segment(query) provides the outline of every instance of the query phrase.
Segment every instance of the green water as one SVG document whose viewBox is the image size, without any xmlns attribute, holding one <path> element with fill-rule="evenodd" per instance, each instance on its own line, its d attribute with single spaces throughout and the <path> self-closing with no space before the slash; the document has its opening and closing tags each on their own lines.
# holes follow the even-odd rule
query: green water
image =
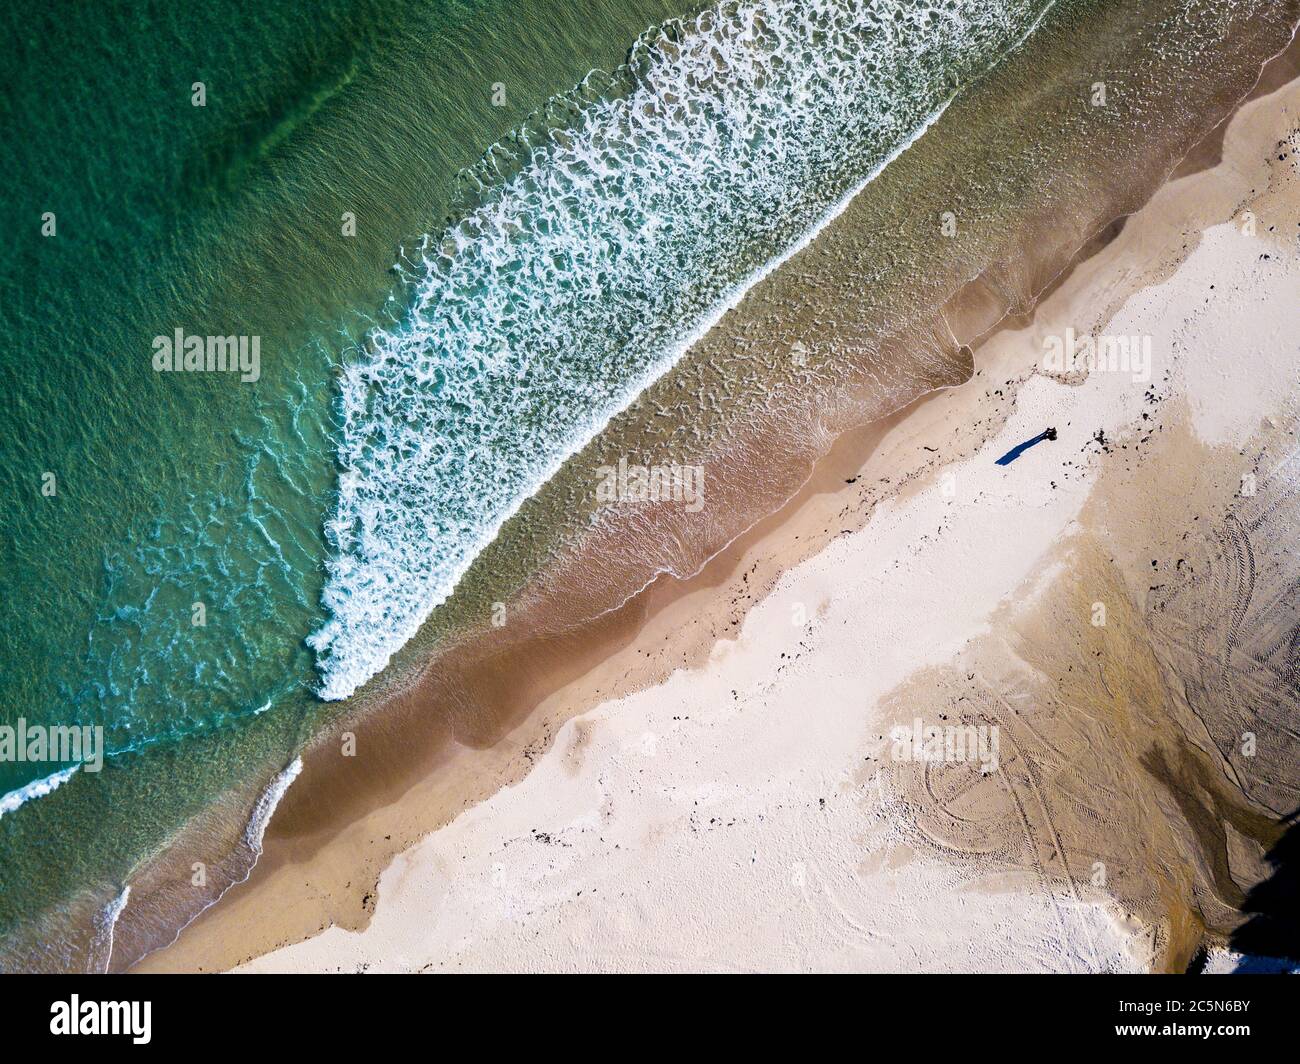
<svg viewBox="0 0 1300 1064">
<path fill-rule="evenodd" d="M 93 967 L 104 958 L 86 936 L 127 883 L 135 885 L 134 945 L 160 946 L 198 903 L 151 878 L 161 851 L 220 865 L 268 785 L 327 719 L 352 707 L 318 699 L 319 663 L 304 640 L 326 624 L 327 568 L 346 587 L 348 556 L 325 535 L 337 513 L 340 444 L 350 424 L 369 498 L 418 515 L 415 560 L 473 522 L 426 506 L 444 482 L 407 474 L 422 441 L 455 435 L 473 410 L 429 402 L 469 359 L 455 358 L 426 379 L 422 360 L 476 333 L 477 308 L 504 270 L 462 271 L 466 312 L 430 343 L 414 342 L 370 380 L 351 411 L 340 400 L 358 340 L 440 323 L 447 300 L 412 314 L 393 264 L 470 200 L 455 176 L 552 96 L 621 61 L 641 31 L 689 6 L 622 1 L 514 3 L 338 3 L 309 7 L 17 5 L 0 14 L 10 50 L 0 66 L 0 166 L 7 180 L 0 393 L 3 397 L 0 722 L 102 725 L 110 755 L 102 773 L 79 771 L 49 793 L 16 804 L 8 798 L 60 766 L 1 762 L 0 967 Z M 915 387 L 926 367 L 874 364 L 878 344 L 992 262 L 1008 233 L 1043 204 L 1067 222 L 1077 200 L 1093 198 L 1090 150 L 1122 179 L 1133 143 L 1169 117 L 1184 138 L 1197 126 L 1178 106 L 1205 108 L 1223 40 L 1208 0 L 1150 0 L 1160 19 L 1147 26 L 1137 3 L 1104 21 L 1094 0 L 1061 0 L 1039 36 L 1042 54 L 966 102 L 960 135 L 920 148 L 857 200 L 851 237 L 823 243 L 816 266 L 773 276 L 749 314 L 715 331 L 601 438 L 626 455 L 643 443 L 726 442 L 740 421 L 790 417 L 792 440 L 850 388 L 876 379 L 878 405 Z M 738 270 L 764 263 L 968 76 L 977 76 L 1042 8 L 1028 0 L 988 0 L 984 53 L 932 49 L 878 54 L 863 90 L 882 122 L 857 125 L 859 102 L 828 90 L 820 56 L 846 43 L 815 30 L 796 41 L 821 78 L 820 139 L 790 137 L 784 81 L 803 74 L 784 52 L 760 72 L 761 103 L 717 154 L 731 168 L 697 192 L 725 223 L 695 231 L 699 249 L 734 243 Z M 568 375 L 567 351 L 587 344 L 637 356 L 646 317 L 699 315 L 689 296 L 739 279 L 709 275 L 707 257 L 637 261 L 635 240 L 585 261 L 607 284 L 598 301 L 565 291 L 575 263 L 537 237 L 531 277 L 558 278 L 565 317 L 534 301 L 530 335 L 561 348 L 543 369 Z M 556 544 L 591 526 L 585 464 L 555 477 L 469 570 L 456 594 L 397 655 L 398 668 L 418 666 L 434 644 L 542 568 Z M 155 372 L 152 340 L 180 329 L 187 335 L 258 337 L 261 375 Z M 895 43 L 957 17 L 958 5 L 879 0 L 867 38 Z M 542 391 L 518 446 L 534 444 L 585 402 L 580 371 L 560 404 Z M 568 172 L 580 185 L 540 181 L 557 213 L 527 222 L 548 235 L 565 215 L 624 223 L 575 203 L 587 161 Z M 1142 86 L 1108 115 L 1093 114 L 1077 91 L 1100 68 L 1117 85 Z M 812 360 L 822 392 L 784 358 L 799 315 L 818 323 Z M 770 169 L 795 158 L 793 183 L 745 183 L 748 158 L 771 148 Z M 639 206 L 637 229 L 674 205 L 681 233 L 696 220 L 667 194 L 683 186 L 669 169 L 665 195 Z M 935 241 L 932 220 L 949 203 L 968 211 L 955 251 Z M 1295 13 L 1283 0 L 1230 5 L 1241 21 L 1257 8 L 1274 26 Z M 635 179 L 657 146 L 628 139 L 618 165 Z M 657 104 L 729 111 L 709 95 Z M 752 195 L 749 214 L 726 214 L 737 187 Z M 455 455 L 464 466 L 501 456 L 488 447 Z M 638 549 L 616 574 L 623 579 L 653 554 Z M 636 287 L 650 269 L 671 279 L 662 289 Z M 706 168 L 688 143 L 673 159 Z M 524 285 L 495 303 L 513 314 Z M 620 191 L 656 191 L 653 181 L 630 180 Z M 758 519 L 738 501 L 724 517 Z M 785 220 L 750 246 L 750 230 Z M 635 290 L 618 319 L 603 312 Z M 515 392 L 498 381 L 499 412 Z"/>
<path fill-rule="evenodd" d="M 54 4 L 10 3 L 0 15 L 7 50 L 0 67 L 0 168 L 6 179 L 0 370 L 5 427 L 0 482 L 5 508 L 0 584 L 4 698 L 0 722 L 103 725 L 110 759 L 98 777 L 81 771 L 60 789 L 0 819 L 0 937 L 87 887 L 112 893 L 209 797 L 287 760 L 324 710 L 311 692 L 313 658 L 303 639 L 320 621 L 324 524 L 336 475 L 331 438 L 334 371 L 345 343 L 384 315 L 400 250 L 440 224 L 456 196 L 455 175 L 552 95 L 574 85 L 593 67 L 614 67 L 645 26 L 683 12 L 681 5 L 639 0 L 599 0 L 593 3 Z M 226 374 L 153 372 L 151 339 L 179 328 L 188 334 L 260 336 L 261 378 L 253 385 Z M 59 767 L 0 762 L 0 796 Z M 194 83 L 203 82 L 206 106 L 194 106 Z M 343 235 L 345 211 L 355 216 L 355 235 Z"/>
</svg>

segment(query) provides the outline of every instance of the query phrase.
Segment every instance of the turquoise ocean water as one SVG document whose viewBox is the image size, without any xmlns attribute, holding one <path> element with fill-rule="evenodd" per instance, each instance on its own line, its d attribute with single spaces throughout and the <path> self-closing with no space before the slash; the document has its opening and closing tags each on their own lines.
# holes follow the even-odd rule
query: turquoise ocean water
<svg viewBox="0 0 1300 1064">
<path fill-rule="evenodd" d="M 250 823 L 237 843 L 251 855 L 301 746 L 390 662 L 522 501 L 763 273 L 787 254 L 1053 8 L 1049 0 L 755 0 L 706 6 L 636 0 L 290 4 L 9 4 L 0 17 L 11 50 L 0 65 L 0 164 L 7 190 L 0 366 L 5 427 L 0 473 L 5 508 L 0 572 L 2 724 L 100 726 L 109 756 L 99 773 L 69 762 L 0 761 L 0 967 L 104 967 L 114 924 L 140 871 L 219 809 Z M 154 339 L 183 335 L 258 338 L 257 380 L 227 372 L 157 372 Z M 193 907 L 154 913 L 153 945 L 164 944 Z"/>
<path fill-rule="evenodd" d="M 579 4 L 431 3 L 5 5 L 0 120 L 5 219 L 15 240 L 3 260 L 5 298 L 0 309 L 5 434 L 0 479 L 5 506 L 0 602 L 4 630 L 2 723 L 102 725 L 109 761 L 96 778 L 80 771 L 48 795 L 72 765 L 0 762 L 0 938 L 87 893 L 92 908 L 127 884 L 134 868 L 216 794 L 292 755 L 320 713 L 314 653 L 303 640 L 324 623 L 325 531 L 337 486 L 337 373 L 347 349 L 404 296 L 394 264 L 428 232 L 436 232 L 466 194 L 456 175 L 595 66 L 615 67 L 645 27 L 682 13 L 680 5 L 632 0 Z M 260 336 L 261 377 L 254 385 L 223 374 L 154 372 L 151 341 L 180 327 L 188 334 Z M 204 83 L 205 107 L 194 106 L 194 83 Z M 345 212 L 355 217 L 355 236 L 344 236 Z"/>
</svg>

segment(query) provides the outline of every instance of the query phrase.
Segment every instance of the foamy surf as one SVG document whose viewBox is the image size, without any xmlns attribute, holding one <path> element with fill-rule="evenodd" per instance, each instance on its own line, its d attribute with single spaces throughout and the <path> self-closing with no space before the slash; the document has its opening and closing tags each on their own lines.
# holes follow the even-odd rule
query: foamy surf
<svg viewBox="0 0 1300 1064">
<path fill-rule="evenodd" d="M 0 797 L 0 817 L 13 812 L 28 802 L 52 793 L 69 780 L 79 770 L 80 765 L 76 764 L 29 783 Z"/>
<path fill-rule="evenodd" d="M 175 944 L 183 932 L 200 916 L 223 898 L 230 889 L 247 881 L 262 855 L 265 832 L 281 800 L 304 768 L 300 755 L 273 777 L 259 796 L 249 816 L 242 838 L 244 852 L 238 872 L 227 881 L 213 897 L 190 914 L 176 929 L 170 938 L 151 947 L 148 953 Z"/>
<path fill-rule="evenodd" d="M 94 938 L 91 946 L 89 970 L 93 972 L 106 973 L 111 965 L 115 931 L 117 923 L 129 900 L 132 888 L 128 884 L 101 912 L 96 922 Z"/>
<path fill-rule="evenodd" d="M 895 0 L 873 4 L 767 2 L 718 6 L 642 38 L 602 99 L 563 101 L 571 121 L 530 152 L 457 224 L 428 241 L 404 320 L 371 336 L 368 353 L 343 371 L 337 509 L 326 530 L 333 549 L 323 598 L 331 619 L 308 640 L 318 655 L 322 698 L 344 698 L 386 665 L 526 499 L 765 275 L 810 239 L 855 193 L 934 120 L 962 82 L 985 70 L 1035 24 L 1048 3 L 994 2 L 949 9 Z"/>
<path fill-rule="evenodd" d="M 273 813 L 290 786 L 300 773 L 303 767 L 302 758 L 298 757 L 274 778 L 260 797 L 253 811 L 245 832 L 245 841 L 253 853 L 255 858 L 261 854 L 264 835 Z"/>
</svg>

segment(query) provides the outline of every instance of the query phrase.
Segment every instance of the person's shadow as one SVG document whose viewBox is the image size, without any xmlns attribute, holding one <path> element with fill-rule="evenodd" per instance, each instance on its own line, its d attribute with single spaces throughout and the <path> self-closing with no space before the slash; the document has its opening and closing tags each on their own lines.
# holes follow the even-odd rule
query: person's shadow
<svg viewBox="0 0 1300 1064">
<path fill-rule="evenodd" d="M 1230 936 L 1229 947 L 1242 955 L 1234 973 L 1273 973 L 1293 969 L 1300 961 L 1300 826 L 1298 809 L 1282 821 L 1289 827 L 1266 856 L 1273 873 L 1248 891 L 1241 908 L 1250 918 Z M 1290 961 L 1290 965 L 1278 964 L 1279 959 Z"/>
</svg>

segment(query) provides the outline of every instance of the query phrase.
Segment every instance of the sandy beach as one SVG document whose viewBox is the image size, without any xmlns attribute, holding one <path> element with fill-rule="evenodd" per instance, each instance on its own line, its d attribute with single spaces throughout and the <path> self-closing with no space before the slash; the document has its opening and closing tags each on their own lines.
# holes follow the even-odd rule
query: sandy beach
<svg viewBox="0 0 1300 1064">
<path fill-rule="evenodd" d="M 372 777 L 332 808 L 300 808 L 272 820 L 255 873 L 138 970 L 350 971 L 355 970 L 1184 970 L 1203 947 L 1225 947 L 1244 920 L 1250 890 L 1268 877 L 1277 821 L 1296 807 L 1293 664 L 1284 641 L 1296 607 L 1277 593 L 1297 576 L 1277 534 L 1295 523 L 1297 398 L 1300 87 L 1280 60 L 1252 101 L 1140 210 L 1091 246 L 1027 317 L 1008 321 L 975 347 L 975 376 L 839 440 L 798 495 L 687 579 L 659 579 L 592 638 L 516 681 L 518 701 L 536 707 L 501 739 L 433 746 L 379 783 Z M 900 759 L 895 731 L 915 726 L 996 728 L 998 767 Z M 1149 366 L 1071 372 L 1048 365 L 1044 353 L 1066 333 L 1148 338 Z M 402 714 L 357 733 L 362 749 L 402 744 Z M 1050 427 L 1057 433 L 1004 467 L 994 460 Z M 1069 678 L 1087 671 L 1112 695 L 1102 704 Z M 1251 549 L 1251 588 L 1228 560 Z M 1244 732 L 1256 732 L 1258 749 L 1241 754 Z"/>
</svg>

